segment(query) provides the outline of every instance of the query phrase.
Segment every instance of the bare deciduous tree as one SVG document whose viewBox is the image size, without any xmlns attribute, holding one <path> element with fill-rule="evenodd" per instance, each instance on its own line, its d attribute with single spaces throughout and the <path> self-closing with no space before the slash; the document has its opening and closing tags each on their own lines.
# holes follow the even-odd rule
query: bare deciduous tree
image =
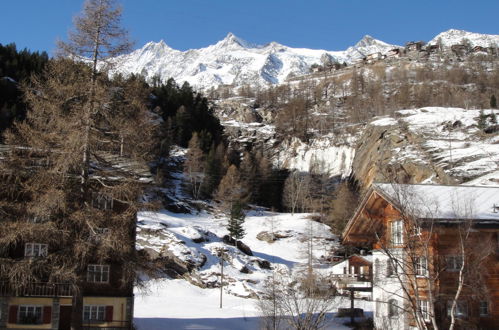
<svg viewBox="0 0 499 330">
<path fill-rule="evenodd" d="M 266 282 L 264 294 L 258 301 L 257 306 L 261 313 L 262 317 L 262 325 L 264 329 L 281 329 L 287 322 L 288 328 L 303 330 L 311 330 L 322 329 L 326 327 L 329 321 L 328 314 L 332 313 L 333 309 L 337 306 L 338 301 L 333 291 L 320 291 L 317 285 L 311 288 L 301 286 L 303 282 L 297 281 L 287 272 L 282 272 L 276 274 Z"/>
<path fill-rule="evenodd" d="M 301 173 L 297 171 L 293 171 L 288 177 L 285 181 L 283 195 L 283 202 L 284 206 L 291 210 L 294 215 L 295 211 L 304 211 L 307 207 L 310 197 L 310 184 L 311 180 L 309 175 Z"/>
<path fill-rule="evenodd" d="M 140 79 L 108 78 L 102 66 L 105 60 L 127 49 L 129 44 L 125 31 L 119 27 L 121 10 L 110 0 L 90 0 L 85 3 L 83 14 L 75 19 L 75 31 L 71 32 L 68 43 L 60 43 L 62 54 L 69 56 L 53 60 L 42 76 L 33 78 L 24 88 L 27 101 L 31 109 L 25 121 L 17 124 L 6 135 L 6 143 L 10 145 L 10 152 L 1 166 L 1 172 L 12 185 L 8 188 L 13 194 L 1 194 L 5 220 L 2 224 L 0 244 L 1 258 L 0 277 L 8 279 L 11 286 L 21 288 L 33 282 L 66 283 L 73 287 L 72 330 L 81 328 L 83 303 L 82 291 L 86 280 L 87 268 L 90 263 L 111 263 L 119 268 L 121 286 L 129 289 L 135 280 L 138 261 L 134 245 L 136 212 L 140 206 L 138 197 L 143 186 L 139 183 L 148 169 L 141 165 L 150 156 L 153 134 L 152 118 L 145 105 L 148 95 L 147 85 Z M 10 251 L 26 242 L 39 242 L 49 245 L 46 257 L 33 260 L 15 261 L 8 257 Z"/>
</svg>

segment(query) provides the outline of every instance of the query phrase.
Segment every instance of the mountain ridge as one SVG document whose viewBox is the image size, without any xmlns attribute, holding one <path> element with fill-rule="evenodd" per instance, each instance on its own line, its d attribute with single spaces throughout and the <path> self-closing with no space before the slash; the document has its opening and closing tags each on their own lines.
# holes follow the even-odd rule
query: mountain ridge
<svg viewBox="0 0 499 330">
<path fill-rule="evenodd" d="M 116 71 L 123 74 L 140 74 L 150 81 L 154 77 L 159 77 L 164 80 L 172 77 L 180 83 L 187 82 L 196 88 L 202 90 L 223 85 L 257 85 L 264 86 L 284 83 L 288 77 L 301 75 L 309 73 L 313 64 L 322 64 L 326 60 L 331 62 L 352 64 L 373 53 L 386 53 L 394 48 L 402 48 L 402 46 L 387 43 L 366 35 L 354 45 L 342 51 L 334 51 L 319 49 L 295 48 L 280 44 L 274 41 L 263 45 L 251 43 L 229 32 L 225 38 L 212 45 L 202 48 L 183 51 L 173 49 L 162 40 L 158 42 L 150 42 L 129 54 L 123 55 L 116 59 L 119 63 L 119 67 Z M 459 43 L 464 39 L 468 40 L 472 46 L 494 45 L 499 47 L 499 35 L 487 35 L 452 29 L 441 33 L 428 43 L 433 45 L 439 41 L 446 47 L 450 47 L 454 43 Z"/>
</svg>

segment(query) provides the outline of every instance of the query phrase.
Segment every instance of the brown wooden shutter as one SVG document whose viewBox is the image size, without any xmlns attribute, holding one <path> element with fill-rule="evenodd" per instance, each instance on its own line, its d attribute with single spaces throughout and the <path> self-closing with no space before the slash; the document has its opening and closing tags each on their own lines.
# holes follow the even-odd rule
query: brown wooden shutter
<svg viewBox="0 0 499 330">
<path fill-rule="evenodd" d="M 106 306 L 106 310 L 105 319 L 106 322 L 112 322 L 113 320 L 113 306 Z"/>
<path fill-rule="evenodd" d="M 11 305 L 9 309 L 9 312 L 8 323 L 17 323 L 17 317 L 18 309 L 18 305 Z"/>
<path fill-rule="evenodd" d="M 52 307 L 50 306 L 44 306 L 43 309 L 43 322 L 44 324 L 48 324 L 51 323 L 52 311 Z"/>
</svg>

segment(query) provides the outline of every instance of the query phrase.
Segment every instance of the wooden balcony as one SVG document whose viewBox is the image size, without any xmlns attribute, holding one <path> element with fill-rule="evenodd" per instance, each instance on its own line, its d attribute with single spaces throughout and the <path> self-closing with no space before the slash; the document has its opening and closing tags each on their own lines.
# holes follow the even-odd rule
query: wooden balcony
<svg viewBox="0 0 499 330">
<path fill-rule="evenodd" d="M 111 321 L 113 322 L 108 322 L 113 325 L 111 325 L 101 326 L 97 324 L 87 323 L 83 323 L 82 326 L 82 330 L 119 330 L 132 329 L 131 324 L 130 322 L 126 321 Z"/>
<path fill-rule="evenodd" d="M 352 285 L 358 285 L 362 284 L 364 286 L 372 286 L 372 277 L 368 274 L 332 274 L 330 278 L 333 283 L 340 289 L 346 288 Z"/>
<path fill-rule="evenodd" d="M 72 289 L 70 284 L 60 283 L 31 283 L 25 287 L 19 288 L 14 288 L 7 282 L 0 282 L 0 296 L 6 296 L 29 297 L 72 297 Z"/>
</svg>

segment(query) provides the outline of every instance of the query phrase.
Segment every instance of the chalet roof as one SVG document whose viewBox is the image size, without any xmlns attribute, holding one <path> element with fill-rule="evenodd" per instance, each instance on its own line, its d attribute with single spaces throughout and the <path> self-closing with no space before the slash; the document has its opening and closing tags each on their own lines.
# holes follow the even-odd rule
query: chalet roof
<svg viewBox="0 0 499 330">
<path fill-rule="evenodd" d="M 395 206 L 421 219 L 435 219 L 443 221 L 447 220 L 451 221 L 461 219 L 473 220 L 483 222 L 499 222 L 499 187 L 472 186 L 458 185 L 439 185 L 417 184 L 389 184 L 375 183 L 372 188 Z"/>
</svg>

